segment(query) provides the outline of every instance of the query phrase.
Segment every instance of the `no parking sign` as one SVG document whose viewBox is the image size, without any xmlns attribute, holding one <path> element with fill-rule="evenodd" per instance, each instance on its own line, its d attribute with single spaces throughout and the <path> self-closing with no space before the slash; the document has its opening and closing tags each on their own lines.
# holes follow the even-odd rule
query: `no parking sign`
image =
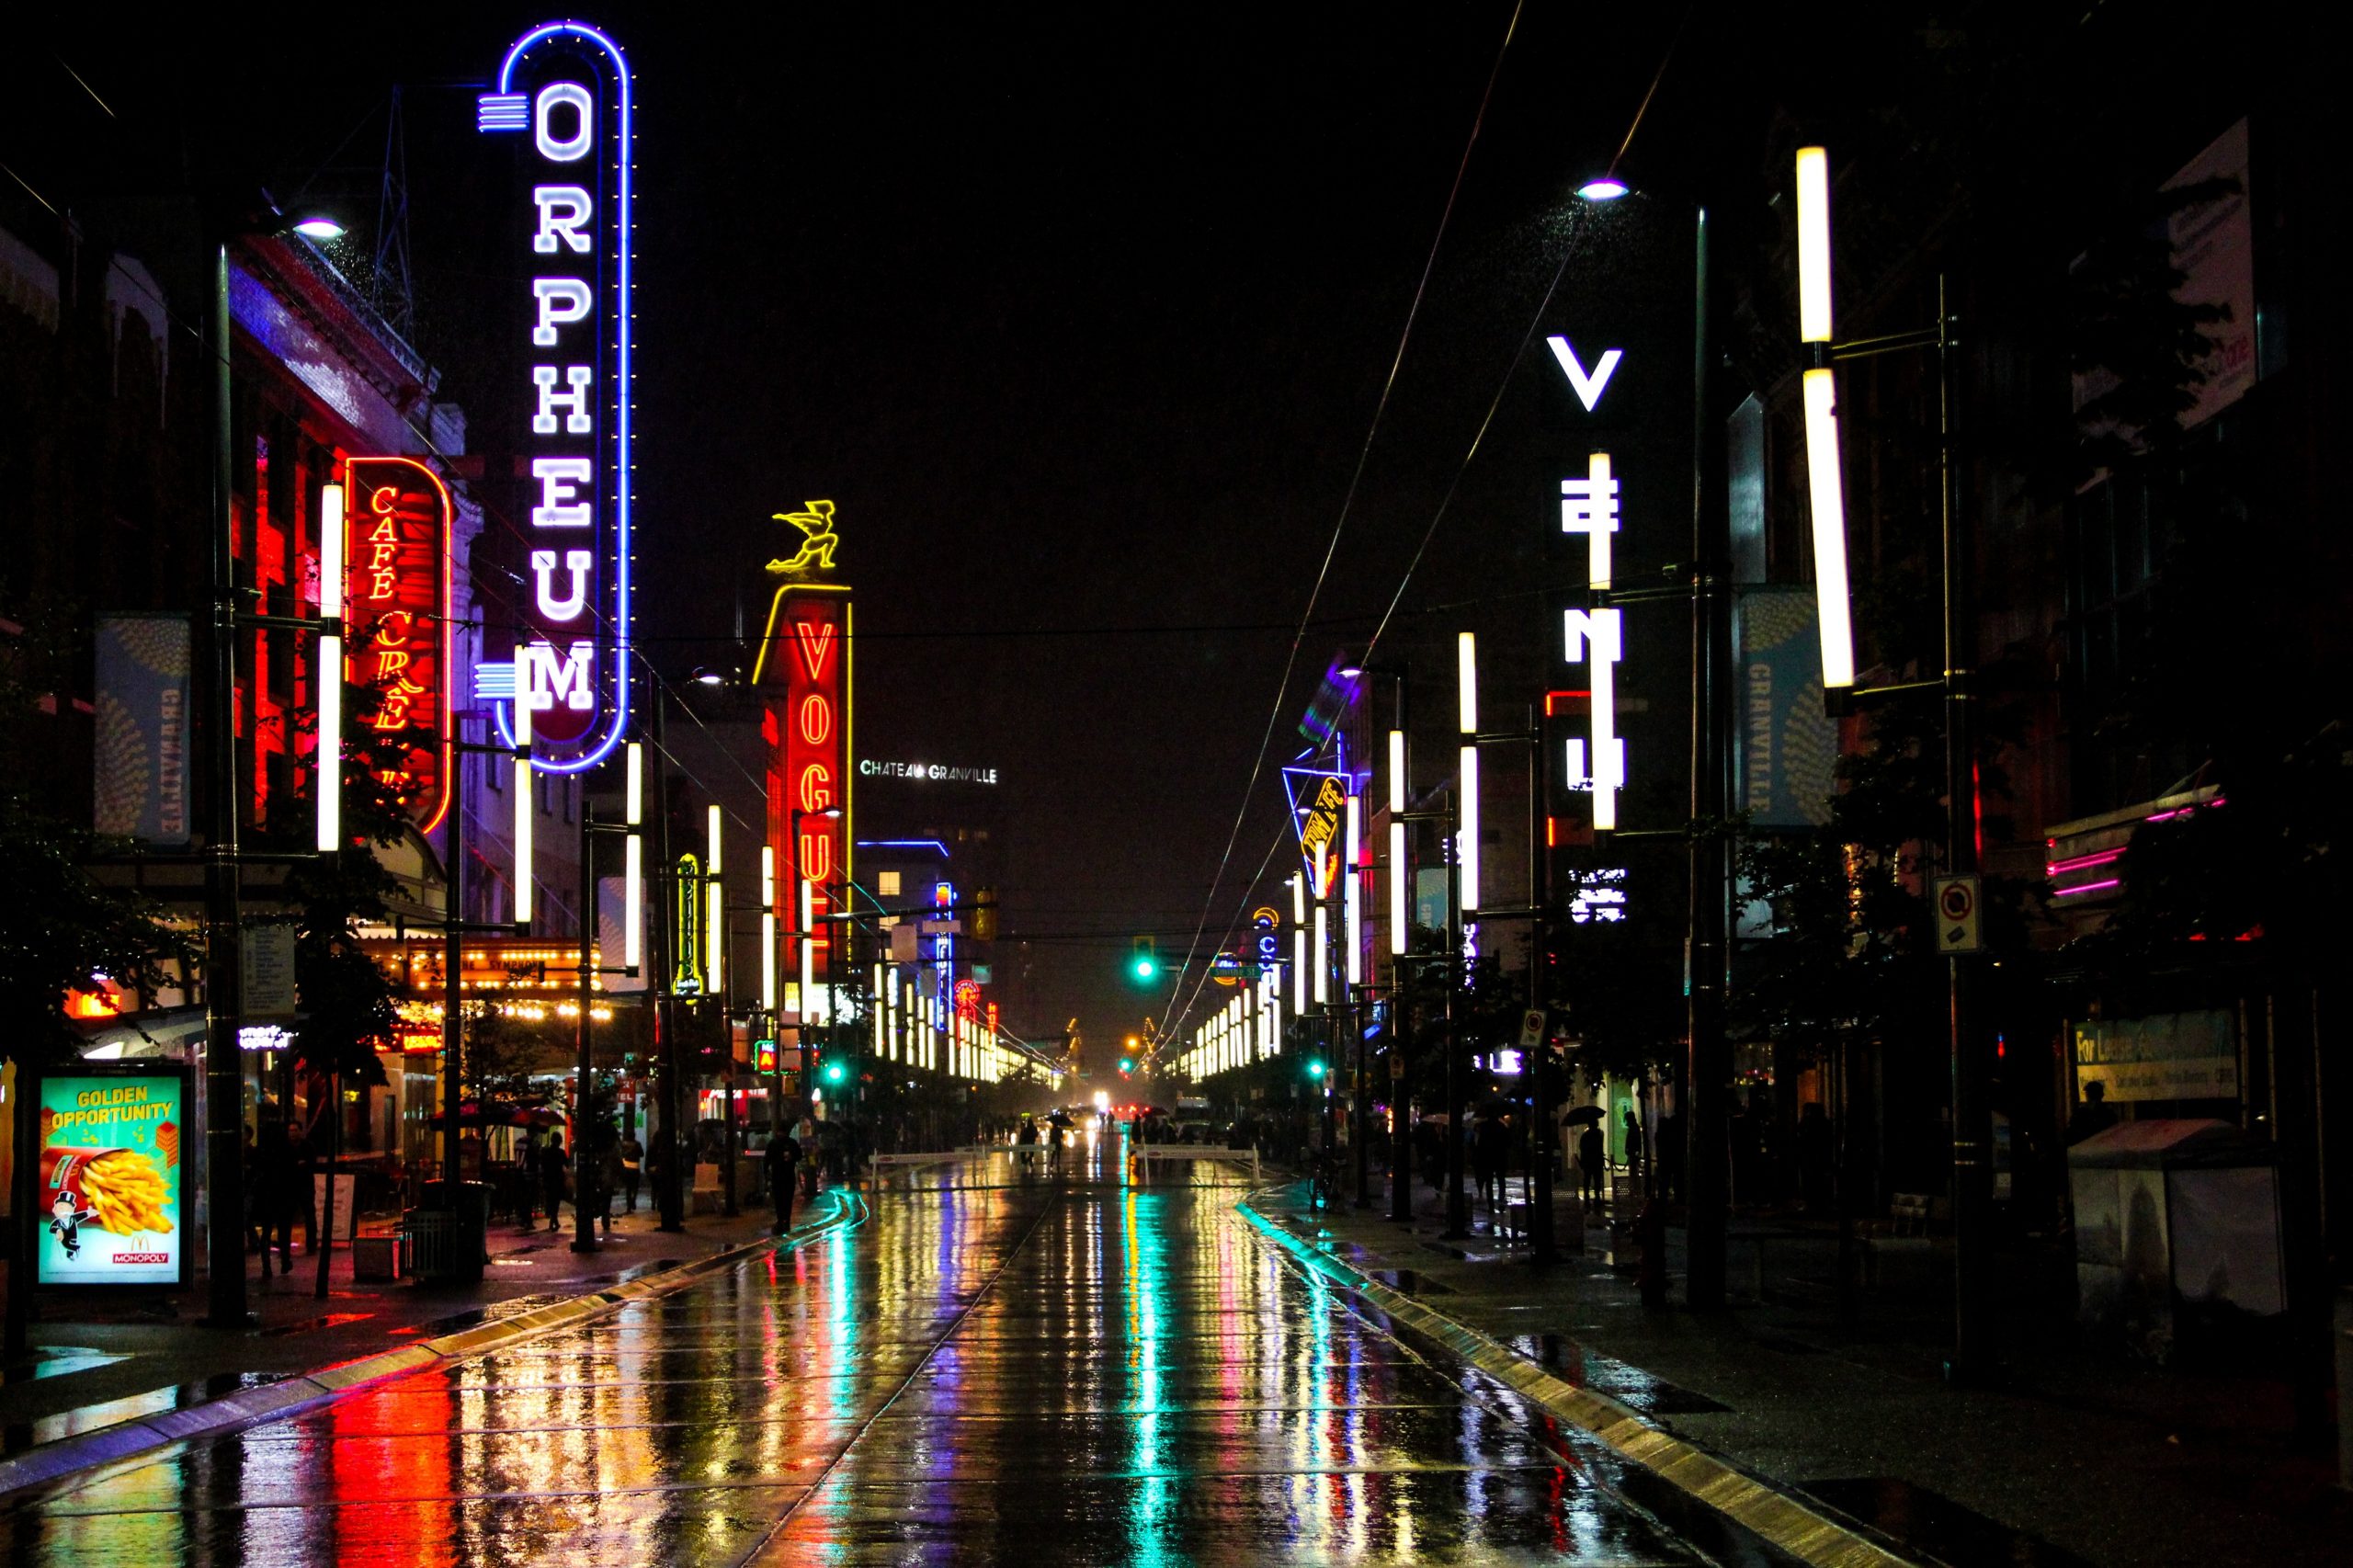
<svg viewBox="0 0 2353 1568">
<path fill-rule="evenodd" d="M 1974 874 L 1936 879 L 1933 892 L 1938 952 L 1946 954 L 1968 954 L 1982 950 L 1980 918 L 1982 901 L 1982 880 Z"/>
</svg>

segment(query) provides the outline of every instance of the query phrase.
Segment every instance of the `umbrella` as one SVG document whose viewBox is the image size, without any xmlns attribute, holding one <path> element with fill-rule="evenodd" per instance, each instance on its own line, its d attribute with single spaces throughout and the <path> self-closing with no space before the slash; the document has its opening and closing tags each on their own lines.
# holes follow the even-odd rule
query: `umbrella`
<svg viewBox="0 0 2353 1568">
<path fill-rule="evenodd" d="M 1596 1105 L 1575 1107 L 1567 1112 L 1563 1119 L 1572 1125 L 1599 1123 L 1606 1116 L 1605 1108 Z"/>
</svg>

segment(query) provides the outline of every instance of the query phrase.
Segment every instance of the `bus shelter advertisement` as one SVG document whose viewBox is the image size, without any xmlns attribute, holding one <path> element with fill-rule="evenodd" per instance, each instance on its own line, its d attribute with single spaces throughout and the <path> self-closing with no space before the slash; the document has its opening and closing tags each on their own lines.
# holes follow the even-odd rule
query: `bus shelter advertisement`
<svg viewBox="0 0 2353 1568">
<path fill-rule="evenodd" d="M 40 1103 L 39 1280 L 51 1285 L 178 1284 L 185 1267 L 182 1146 L 188 1079 L 183 1071 L 48 1077 L 41 1080 Z"/>
</svg>

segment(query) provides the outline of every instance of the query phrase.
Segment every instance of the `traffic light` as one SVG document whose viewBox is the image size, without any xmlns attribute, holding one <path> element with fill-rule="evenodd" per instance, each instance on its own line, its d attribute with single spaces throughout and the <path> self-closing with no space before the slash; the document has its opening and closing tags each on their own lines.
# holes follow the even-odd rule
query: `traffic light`
<svg viewBox="0 0 2353 1568">
<path fill-rule="evenodd" d="M 1118 1071 L 1123 1077 L 1132 1073 L 1134 1066 L 1132 1060 L 1123 1057 L 1118 1062 Z"/>
<path fill-rule="evenodd" d="M 839 1086 L 847 1082 L 848 1077 L 848 1064 L 840 1059 L 827 1061 L 822 1068 L 820 1075 L 824 1085 L 830 1087 Z"/>
<path fill-rule="evenodd" d="M 1131 964 L 1131 973 L 1135 982 L 1147 983 L 1155 979 L 1159 970 L 1154 938 L 1147 936 L 1133 938 Z"/>
<path fill-rule="evenodd" d="M 1327 1071 L 1326 1063 L 1319 1058 L 1312 1058 L 1307 1061 L 1305 1067 L 1307 1076 L 1312 1080 L 1321 1081 L 1325 1075 Z"/>
</svg>

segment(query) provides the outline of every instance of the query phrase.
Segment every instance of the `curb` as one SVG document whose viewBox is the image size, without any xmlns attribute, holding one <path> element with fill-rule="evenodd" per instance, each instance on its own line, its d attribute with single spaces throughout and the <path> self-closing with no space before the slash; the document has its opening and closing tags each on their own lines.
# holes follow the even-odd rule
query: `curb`
<svg viewBox="0 0 2353 1568">
<path fill-rule="evenodd" d="M 1887 1546 L 1829 1517 L 1777 1486 L 1668 1432 L 1630 1407 L 1608 1396 L 1567 1383 L 1507 1346 L 1357 1271 L 1262 1213 L 1246 1199 L 1237 1206 L 1245 1219 L 1307 1267 L 1373 1304 L 1393 1321 L 1434 1340 L 1554 1415 L 1596 1438 L 1629 1462 L 1813 1568 L 1918 1568 L 1917 1560 L 1900 1555 Z"/>
<path fill-rule="evenodd" d="M 435 1367 L 464 1360 L 595 1318 L 633 1301 L 666 1295 L 718 1270 L 767 1250 L 793 1250 L 862 1216 L 864 1204 L 855 1194 L 829 1188 L 836 1195 L 833 1213 L 776 1237 L 765 1237 L 683 1262 L 654 1274 L 429 1340 L 422 1340 L 259 1387 L 245 1389 L 193 1406 L 147 1415 L 30 1449 L 0 1462 L 0 1497 L 91 1468 L 151 1458 L 153 1450 L 176 1443 L 223 1436 L 318 1408 L 368 1389 Z"/>
</svg>

